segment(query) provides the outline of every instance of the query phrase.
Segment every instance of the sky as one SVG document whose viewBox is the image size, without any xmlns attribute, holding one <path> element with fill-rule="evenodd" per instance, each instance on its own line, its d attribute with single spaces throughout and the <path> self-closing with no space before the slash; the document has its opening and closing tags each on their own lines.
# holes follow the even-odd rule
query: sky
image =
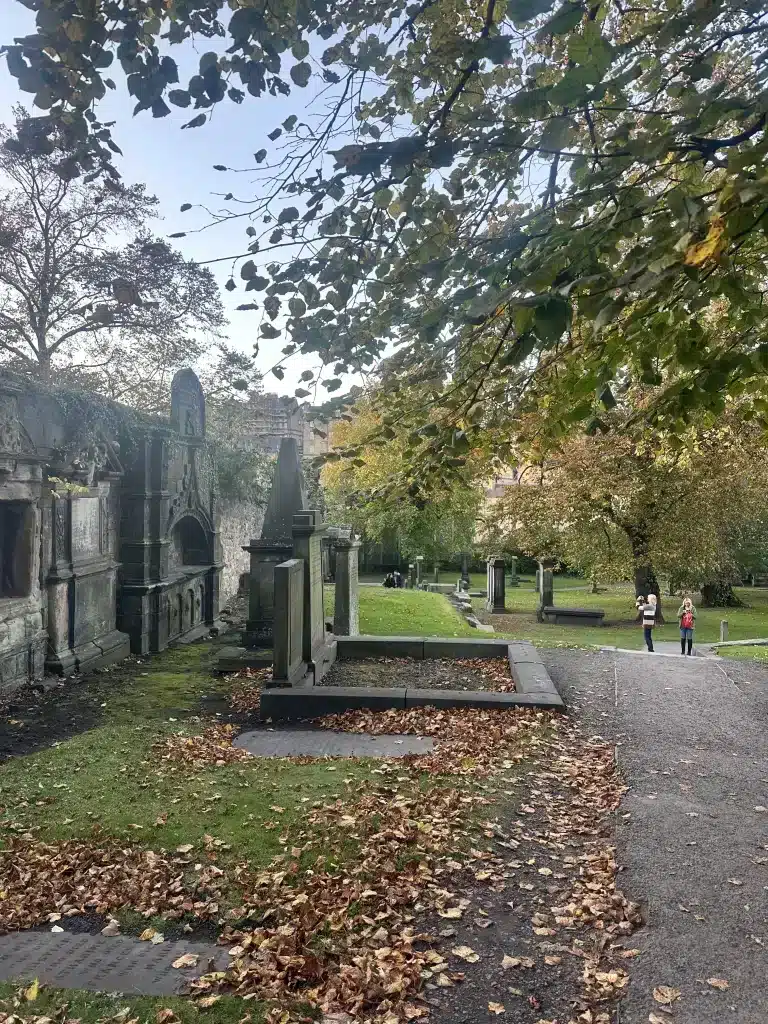
<svg viewBox="0 0 768 1024">
<path fill-rule="evenodd" d="M 213 194 L 237 190 L 249 196 L 248 174 L 234 176 L 212 170 L 216 162 L 233 168 L 254 166 L 253 153 L 270 145 L 266 135 L 293 113 L 304 117 L 312 86 L 286 97 L 248 98 L 239 106 L 226 99 L 215 107 L 211 122 L 197 129 L 181 130 L 181 125 L 192 117 L 189 110 L 174 108 L 169 116 L 155 120 L 147 110 L 133 117 L 134 99 L 128 95 L 118 64 L 113 75 L 118 89 L 107 94 L 96 112 L 102 121 L 116 121 L 112 136 L 124 153 L 114 161 L 126 183 L 143 182 L 158 199 L 162 220 L 153 222 L 149 228 L 162 237 L 199 226 L 206 220 L 198 211 L 179 212 L 183 202 L 221 206 Z M 171 241 L 187 258 L 204 261 L 245 251 L 245 224 L 241 219 Z M 259 313 L 238 311 L 234 307 L 253 298 L 239 290 L 228 294 L 223 287 L 229 275 L 228 262 L 210 266 L 222 287 L 222 295 L 230 321 L 228 342 L 250 355 L 257 337 Z M 279 381 L 267 371 L 279 360 L 286 338 L 259 339 L 260 353 L 256 364 L 263 373 L 265 390 L 292 395 L 302 371 L 315 366 L 315 360 L 299 356 L 286 363 L 284 381 Z M 2 23 L 0 44 L 34 31 L 34 13 L 13 0 L 0 0 Z M 0 57 L 0 123 L 11 123 L 13 106 L 21 101 L 32 112 L 32 94 L 21 93 Z M 209 39 L 196 44 L 186 42 L 169 50 L 179 66 L 182 85 L 196 69 L 200 54 L 214 47 Z M 323 402 L 330 395 L 321 387 L 309 401 Z M 351 376 L 344 384 L 358 382 Z"/>
</svg>

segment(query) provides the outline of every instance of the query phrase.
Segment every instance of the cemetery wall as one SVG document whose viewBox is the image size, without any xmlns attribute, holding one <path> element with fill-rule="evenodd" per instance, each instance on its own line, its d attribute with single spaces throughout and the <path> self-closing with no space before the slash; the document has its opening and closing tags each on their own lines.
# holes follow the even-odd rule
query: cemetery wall
<svg viewBox="0 0 768 1024">
<path fill-rule="evenodd" d="M 220 504 L 220 535 L 222 551 L 223 568 L 221 586 L 221 594 L 222 606 L 232 600 L 237 594 L 240 577 L 249 570 L 250 558 L 249 552 L 243 549 L 252 539 L 260 536 L 264 518 L 264 505 L 256 502 L 226 499 Z"/>
</svg>

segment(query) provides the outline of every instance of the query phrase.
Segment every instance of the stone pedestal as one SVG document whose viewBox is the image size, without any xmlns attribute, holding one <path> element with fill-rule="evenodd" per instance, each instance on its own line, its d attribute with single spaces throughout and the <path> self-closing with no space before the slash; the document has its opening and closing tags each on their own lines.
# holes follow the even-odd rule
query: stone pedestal
<svg viewBox="0 0 768 1024">
<path fill-rule="evenodd" d="M 411 563 L 408 567 L 407 585 L 408 589 L 414 589 L 416 585 L 416 568 L 415 564 Z"/>
<path fill-rule="evenodd" d="M 248 616 L 243 637 L 244 644 L 249 648 L 272 647 L 274 639 L 275 598 L 274 593 L 275 567 L 290 558 L 293 550 L 292 545 L 266 540 L 255 539 L 243 549 L 250 553 L 249 595 Z"/>
<path fill-rule="evenodd" d="M 498 614 L 505 612 L 505 563 L 503 558 L 495 557 L 488 560 L 487 565 L 487 591 L 486 612 Z"/>
<path fill-rule="evenodd" d="M 333 631 L 335 635 L 352 636 L 359 634 L 359 618 L 358 569 L 360 542 L 356 540 L 339 538 L 334 543 L 336 554 L 335 602 Z"/>
</svg>

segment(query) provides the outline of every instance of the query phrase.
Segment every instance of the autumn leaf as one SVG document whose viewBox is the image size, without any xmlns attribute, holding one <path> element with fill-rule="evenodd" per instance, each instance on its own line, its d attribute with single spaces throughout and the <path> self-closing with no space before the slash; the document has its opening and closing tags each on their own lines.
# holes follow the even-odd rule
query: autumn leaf
<svg viewBox="0 0 768 1024">
<path fill-rule="evenodd" d="M 691 266 L 699 266 L 711 259 L 716 259 L 724 249 L 723 235 L 726 223 L 722 217 L 716 216 L 711 221 L 707 235 L 703 241 L 693 244 L 686 249 L 684 264 Z"/>
<path fill-rule="evenodd" d="M 184 844 L 176 847 L 175 852 L 181 854 L 186 854 L 192 851 L 194 848 L 193 844 Z"/>
<path fill-rule="evenodd" d="M 450 919 L 460 919 L 463 915 L 463 911 L 457 907 L 452 907 L 444 910 L 439 910 L 438 915 L 443 918 Z"/>
<path fill-rule="evenodd" d="M 157 1024 L 169 1024 L 178 1020 L 173 1010 L 169 1008 L 163 1008 L 157 1012 L 155 1019 Z"/>
<path fill-rule="evenodd" d="M 179 957 L 172 963 L 172 967 L 178 969 L 182 969 L 196 966 L 199 959 L 199 954 L 186 953 Z"/>
<path fill-rule="evenodd" d="M 23 991 L 24 999 L 29 1002 L 36 1001 L 40 988 L 39 980 L 35 978 L 31 985 Z"/>
<path fill-rule="evenodd" d="M 196 1004 L 204 1008 L 208 1008 L 212 1006 L 216 1003 L 221 999 L 221 995 L 209 995 L 196 1000 Z"/>
<path fill-rule="evenodd" d="M 680 991 L 672 987 L 664 985 L 660 985 L 653 989 L 653 999 L 660 1004 L 670 1005 L 682 996 Z"/>
<path fill-rule="evenodd" d="M 729 988 L 729 984 L 727 980 L 715 977 L 710 978 L 706 979 L 708 985 L 721 991 L 725 991 Z"/>
<path fill-rule="evenodd" d="M 480 956 L 471 947 L 462 945 L 453 948 L 452 953 L 456 956 L 470 963 L 474 963 L 480 960 Z"/>
<path fill-rule="evenodd" d="M 501 1003 L 492 1001 L 488 1003 L 488 1010 L 495 1015 L 499 1015 L 505 1013 L 505 1006 Z"/>
</svg>

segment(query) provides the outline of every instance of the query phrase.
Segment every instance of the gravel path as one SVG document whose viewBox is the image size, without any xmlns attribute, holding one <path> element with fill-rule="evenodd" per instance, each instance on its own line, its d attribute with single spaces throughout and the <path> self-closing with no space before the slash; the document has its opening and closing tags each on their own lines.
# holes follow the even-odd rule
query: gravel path
<svg viewBox="0 0 768 1024">
<path fill-rule="evenodd" d="M 635 935 L 633 944 L 643 952 L 632 963 L 630 992 L 620 1008 L 620 1024 L 646 1024 L 652 1011 L 665 1020 L 652 996 L 654 987 L 668 984 L 682 993 L 674 1005 L 675 1024 L 757 1024 L 768 1019 L 768 886 L 768 674 L 763 667 L 727 660 L 659 658 L 643 653 L 636 654 L 541 651 L 544 661 L 567 702 L 587 728 L 616 739 L 619 764 L 629 787 L 616 828 L 624 891 L 642 903 L 648 925 Z M 727 980 L 729 989 L 721 991 L 706 982 L 711 978 Z"/>
</svg>

